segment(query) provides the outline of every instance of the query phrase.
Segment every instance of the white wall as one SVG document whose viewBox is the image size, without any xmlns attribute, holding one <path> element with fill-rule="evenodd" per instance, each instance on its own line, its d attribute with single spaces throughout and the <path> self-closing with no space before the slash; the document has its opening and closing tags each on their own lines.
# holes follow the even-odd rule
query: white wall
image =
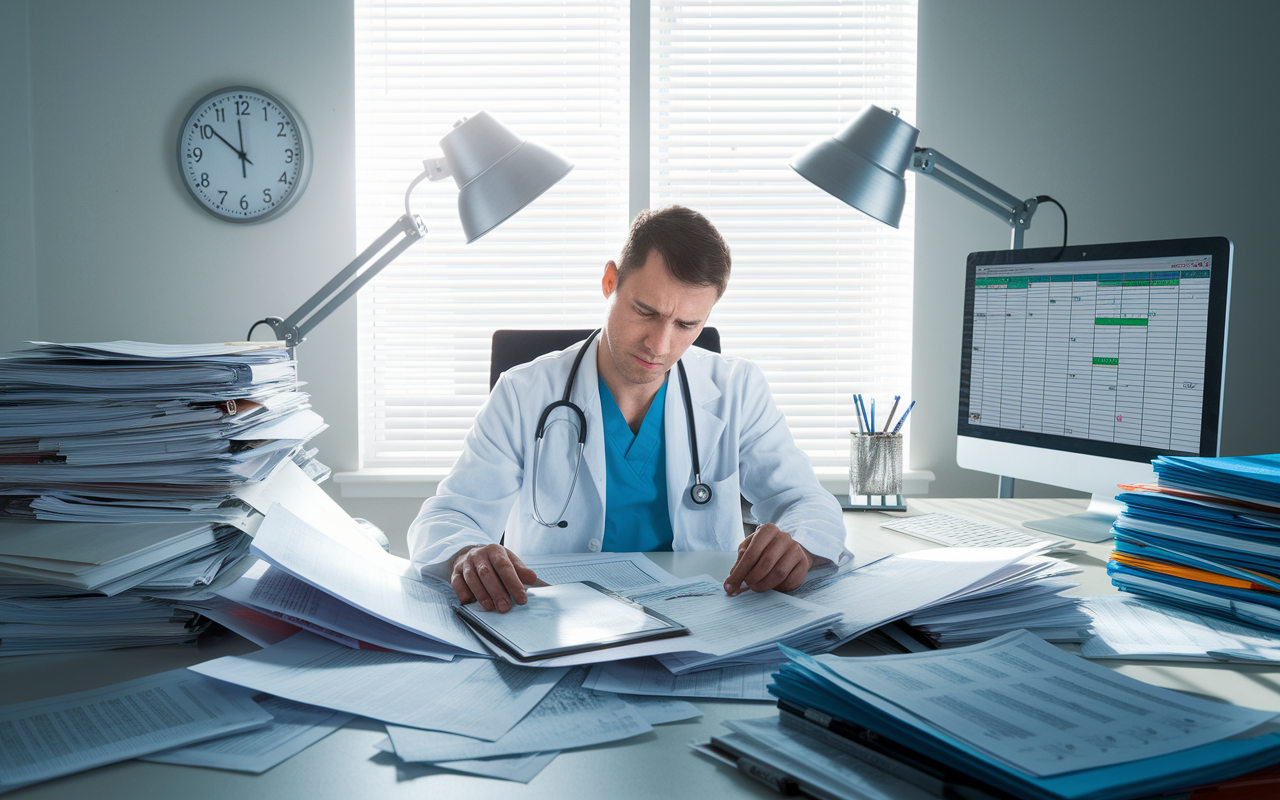
<svg viewBox="0 0 1280 800">
<path fill-rule="evenodd" d="M 1275 191 L 1280 182 L 1280 166 L 1270 152 L 1277 126 L 1274 31 L 1280 28 L 1280 4 L 1234 0 L 1206 3 L 1193 0 L 1081 0 L 1031 3 L 1020 0 L 921 0 L 919 19 L 919 144 L 933 147 L 1017 196 L 1052 195 L 1068 208 L 1072 244 L 1221 235 L 1236 243 L 1229 339 L 1223 450 L 1226 455 L 1280 451 L 1280 421 L 1272 411 L 1280 389 L 1276 302 L 1280 289 Z M 1008 247 L 1009 231 L 1002 222 L 930 179 L 917 180 L 916 273 L 913 384 L 917 399 L 910 464 L 935 471 L 934 496 L 994 495 L 994 478 L 955 467 L 954 449 L 964 266 L 968 252 Z M 1045 204 L 1037 213 L 1026 246 L 1049 246 L 1062 241 L 1057 207 Z M 1040 487 L 1020 485 L 1019 496 L 1029 496 Z"/>
</svg>

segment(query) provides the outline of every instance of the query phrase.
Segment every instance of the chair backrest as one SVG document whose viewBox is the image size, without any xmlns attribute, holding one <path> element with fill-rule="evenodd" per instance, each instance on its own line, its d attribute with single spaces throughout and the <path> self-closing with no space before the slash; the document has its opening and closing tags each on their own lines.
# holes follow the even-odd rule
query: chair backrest
<svg viewBox="0 0 1280 800">
<path fill-rule="evenodd" d="M 584 339 L 591 333 L 591 329 L 563 330 L 499 330 L 494 332 L 492 339 L 490 382 L 491 391 L 502 373 L 508 369 L 528 362 L 544 354 L 564 349 Z M 693 344 L 711 351 L 721 353 L 720 335 L 715 327 L 705 327 Z"/>
</svg>

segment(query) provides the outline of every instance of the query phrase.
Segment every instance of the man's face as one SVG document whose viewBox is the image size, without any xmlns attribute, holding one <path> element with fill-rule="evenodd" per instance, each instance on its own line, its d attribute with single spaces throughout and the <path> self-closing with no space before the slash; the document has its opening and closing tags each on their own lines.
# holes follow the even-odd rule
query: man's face
<svg viewBox="0 0 1280 800">
<path fill-rule="evenodd" d="M 602 282 L 604 293 L 610 302 L 602 341 L 609 359 L 600 359 L 606 382 L 613 383 L 609 378 L 620 378 L 625 385 L 659 387 L 667 372 L 699 335 L 718 297 L 715 286 L 696 286 L 679 282 L 668 271 L 658 251 L 651 251 L 643 267 L 631 273 L 624 282 L 618 284 L 616 264 L 608 262 Z"/>
</svg>

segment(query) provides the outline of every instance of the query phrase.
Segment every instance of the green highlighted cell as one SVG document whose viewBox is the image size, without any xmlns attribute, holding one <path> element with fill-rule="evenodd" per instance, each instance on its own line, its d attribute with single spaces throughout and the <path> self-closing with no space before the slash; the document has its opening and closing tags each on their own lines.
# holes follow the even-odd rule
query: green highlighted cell
<svg viewBox="0 0 1280 800">
<path fill-rule="evenodd" d="M 1117 358 L 1094 357 L 1092 360 L 1093 365 L 1098 366 L 1118 366 L 1119 359 Z"/>
<path fill-rule="evenodd" d="M 1148 318 L 1095 318 L 1095 325 L 1104 326 L 1148 326 Z"/>
</svg>

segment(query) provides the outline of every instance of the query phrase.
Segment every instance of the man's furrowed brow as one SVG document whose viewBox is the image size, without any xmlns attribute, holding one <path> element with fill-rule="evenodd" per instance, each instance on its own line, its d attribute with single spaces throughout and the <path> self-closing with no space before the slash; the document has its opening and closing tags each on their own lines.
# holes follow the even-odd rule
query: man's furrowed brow
<svg viewBox="0 0 1280 800">
<path fill-rule="evenodd" d="M 637 308 L 644 312 L 660 316 L 666 316 L 661 312 L 645 303 L 637 299 L 631 300 Z M 676 322 L 682 325 L 691 326 L 697 326 L 701 321 L 700 319 L 691 320 L 677 319 Z"/>
</svg>

